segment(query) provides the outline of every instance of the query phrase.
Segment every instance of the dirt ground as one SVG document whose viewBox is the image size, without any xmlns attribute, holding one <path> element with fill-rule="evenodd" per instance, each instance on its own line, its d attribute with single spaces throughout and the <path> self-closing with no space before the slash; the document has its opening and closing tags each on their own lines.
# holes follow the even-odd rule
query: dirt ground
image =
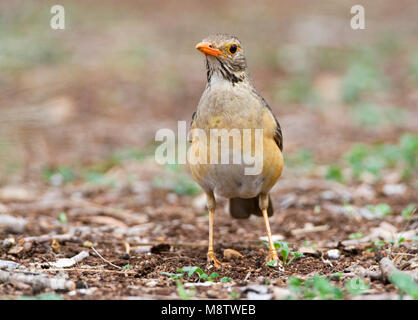
<svg viewBox="0 0 418 320">
<path fill-rule="evenodd" d="M 202 6 L 187 2 L 183 7 L 126 1 L 120 6 L 111 1 L 99 8 L 97 1 L 69 1 L 67 10 L 69 29 L 58 35 L 43 27 L 44 16 L 49 17 L 49 2 L 37 6 L 28 1 L 24 9 L 2 2 L 0 11 L 12 17 L 2 22 L 12 31 L 4 40 L 11 50 L 1 63 L 4 71 L 0 81 L 0 271 L 10 276 L 19 274 L 38 279 L 66 279 L 68 287 L 56 290 L 37 282 L 13 280 L 0 281 L 0 299 L 38 298 L 43 299 L 296 299 L 328 298 L 349 299 L 409 299 L 417 294 L 416 281 L 403 285 L 387 278 L 380 262 L 387 257 L 398 270 L 416 280 L 418 223 L 415 206 L 418 202 L 417 184 L 418 130 L 418 84 L 416 20 L 386 1 L 378 8 L 368 7 L 368 29 L 361 35 L 353 34 L 344 27 L 352 3 L 348 1 L 334 7 L 323 4 L 303 8 L 290 2 L 264 1 L 259 7 L 248 3 L 237 11 L 233 1 L 219 12 L 220 1 L 208 2 Z M 266 236 L 263 219 L 253 216 L 247 220 L 233 220 L 225 210 L 226 200 L 220 198 L 215 218 L 214 240 L 217 257 L 228 264 L 217 270 L 206 262 L 208 222 L 204 196 L 185 166 L 160 166 L 154 160 L 154 133 L 161 128 L 176 128 L 178 120 L 189 122 L 205 84 L 204 58 L 195 51 L 194 45 L 208 34 L 216 32 L 213 26 L 198 24 L 207 14 L 221 30 L 229 30 L 244 39 L 250 70 L 257 88 L 270 104 L 283 129 L 285 166 L 283 174 L 271 193 L 275 212 L 270 221 L 273 234 L 281 250 L 285 241 L 291 254 L 282 269 L 266 266 L 267 248 L 261 238 Z M 206 282 L 197 275 L 175 277 L 184 267 L 197 267 L 207 275 L 219 273 Z M 313 285 L 312 294 L 300 291 L 311 279 L 326 279 L 323 287 Z M 360 142 L 365 146 L 360 170 L 353 150 Z M 15 38 L 34 47 L 30 53 L 12 46 Z M 88 253 L 81 261 L 63 265 L 64 258 L 70 259 L 82 252 Z M 225 257 L 225 249 L 234 249 L 243 256 Z M 418 10 L 415 2 L 404 2 Z M 304 283 L 295 285 L 295 277 Z M 275 32 L 281 36 L 270 39 Z"/>
</svg>

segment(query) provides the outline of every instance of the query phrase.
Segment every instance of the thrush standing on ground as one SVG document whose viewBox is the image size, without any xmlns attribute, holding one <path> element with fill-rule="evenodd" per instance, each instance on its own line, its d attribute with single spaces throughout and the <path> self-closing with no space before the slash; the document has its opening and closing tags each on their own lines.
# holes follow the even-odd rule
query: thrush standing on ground
<svg viewBox="0 0 418 320">
<path fill-rule="evenodd" d="M 210 153 L 211 148 L 221 149 L 219 145 L 206 142 L 202 146 L 202 140 L 194 133 L 196 128 L 203 130 L 207 132 L 213 129 L 241 130 L 246 129 L 262 129 L 262 170 L 260 174 L 254 175 L 245 175 L 245 164 L 231 164 L 189 163 L 192 176 L 205 192 L 207 197 L 207 206 L 209 213 L 209 243 L 207 257 L 209 262 L 217 268 L 223 263 L 216 259 L 213 246 L 213 234 L 214 216 L 216 204 L 214 193 L 229 199 L 229 210 L 232 217 L 240 219 L 247 218 L 252 214 L 263 217 L 268 237 L 269 249 L 268 261 L 274 260 L 279 265 L 278 255 L 272 240 L 268 217 L 273 214 L 273 207 L 268 193 L 280 177 L 283 166 L 283 140 L 280 125 L 265 100 L 256 90 L 249 75 L 243 49 L 239 40 L 234 36 L 218 34 L 206 38 L 195 47 L 206 56 L 207 82 L 205 90 L 202 95 L 196 111 L 193 115 L 190 129 L 191 152 L 196 152 L 201 147 Z M 251 151 L 255 150 L 253 141 Z"/>
</svg>

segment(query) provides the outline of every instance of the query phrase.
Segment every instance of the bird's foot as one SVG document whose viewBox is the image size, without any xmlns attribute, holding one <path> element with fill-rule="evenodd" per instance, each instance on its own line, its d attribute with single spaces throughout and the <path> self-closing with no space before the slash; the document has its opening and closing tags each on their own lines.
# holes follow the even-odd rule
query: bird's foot
<svg viewBox="0 0 418 320">
<path fill-rule="evenodd" d="M 216 257 L 213 251 L 209 251 L 207 255 L 207 259 L 209 264 L 213 265 L 216 269 L 218 269 L 222 266 L 224 266 L 228 264 L 224 262 L 220 262 Z"/>
<path fill-rule="evenodd" d="M 270 250 L 269 254 L 266 259 L 268 268 L 269 267 L 273 267 L 281 271 L 284 271 L 284 269 L 280 260 L 279 259 L 278 254 L 276 250 Z"/>
</svg>

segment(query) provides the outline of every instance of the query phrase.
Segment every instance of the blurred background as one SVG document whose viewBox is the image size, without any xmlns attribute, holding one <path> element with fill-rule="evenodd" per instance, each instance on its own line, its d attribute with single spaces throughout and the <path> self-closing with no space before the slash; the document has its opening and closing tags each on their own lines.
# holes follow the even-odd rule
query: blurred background
<svg viewBox="0 0 418 320">
<path fill-rule="evenodd" d="M 137 166 L 158 166 L 153 163 L 154 138 L 156 130 L 167 127 L 176 130 L 178 120 L 190 121 L 206 82 L 203 56 L 195 48 L 195 44 L 209 34 L 221 32 L 237 35 L 245 47 L 249 67 L 257 89 L 268 101 L 283 128 L 287 168 L 283 177 L 298 173 L 317 175 L 342 182 L 357 179 L 368 181 L 381 178 L 381 170 L 397 167 L 397 179 L 407 179 L 408 183 L 415 184 L 418 120 L 418 4 L 415 0 L 365 2 L 366 30 L 350 29 L 350 9 L 357 1 L 248 1 L 64 1 L 66 30 L 50 29 L 50 8 L 59 1 L 21 1 L 0 2 L 0 183 L 42 187 L 86 182 L 95 185 L 114 185 L 120 183 L 114 169 L 132 159 Z M 177 186 L 177 182 L 165 186 L 166 178 L 153 177 L 152 186 L 194 193 L 199 189 L 182 175 L 183 168 L 175 168 L 185 185 Z M 138 179 L 134 171 L 127 170 L 131 180 Z"/>
</svg>

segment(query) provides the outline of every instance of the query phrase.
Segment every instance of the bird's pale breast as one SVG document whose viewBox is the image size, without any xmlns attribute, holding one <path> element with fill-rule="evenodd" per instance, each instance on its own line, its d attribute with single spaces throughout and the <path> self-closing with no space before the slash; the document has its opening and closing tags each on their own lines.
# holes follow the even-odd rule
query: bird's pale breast
<svg viewBox="0 0 418 320">
<path fill-rule="evenodd" d="M 239 197 L 244 198 L 254 197 L 261 193 L 267 193 L 274 185 L 280 176 L 283 165 L 282 153 L 274 140 L 275 121 L 269 110 L 265 107 L 257 96 L 251 93 L 251 89 L 243 85 L 234 85 L 220 81 L 206 90 L 200 101 L 192 128 L 204 129 L 208 137 L 207 141 L 202 141 L 192 134 L 191 152 L 205 150 L 207 154 L 207 164 L 190 164 L 192 175 L 199 185 L 207 192 L 212 191 L 219 195 L 229 198 Z M 241 140 L 241 164 L 232 164 L 233 150 L 233 138 L 230 139 L 229 147 L 226 151 L 230 160 L 228 164 L 220 164 L 221 156 L 221 139 L 215 144 L 210 144 L 210 129 L 238 129 L 241 134 L 241 139 L 251 139 L 251 148 L 246 149 L 242 146 L 245 141 Z M 261 174 L 253 175 L 245 175 L 245 168 L 249 167 L 244 161 L 244 156 L 247 151 L 247 156 L 254 156 L 256 139 L 254 135 L 254 129 L 262 129 L 262 169 Z M 215 147 L 218 151 L 217 164 L 210 164 L 210 152 Z M 246 137 L 243 133 L 243 129 L 252 129 L 252 134 Z"/>
</svg>

